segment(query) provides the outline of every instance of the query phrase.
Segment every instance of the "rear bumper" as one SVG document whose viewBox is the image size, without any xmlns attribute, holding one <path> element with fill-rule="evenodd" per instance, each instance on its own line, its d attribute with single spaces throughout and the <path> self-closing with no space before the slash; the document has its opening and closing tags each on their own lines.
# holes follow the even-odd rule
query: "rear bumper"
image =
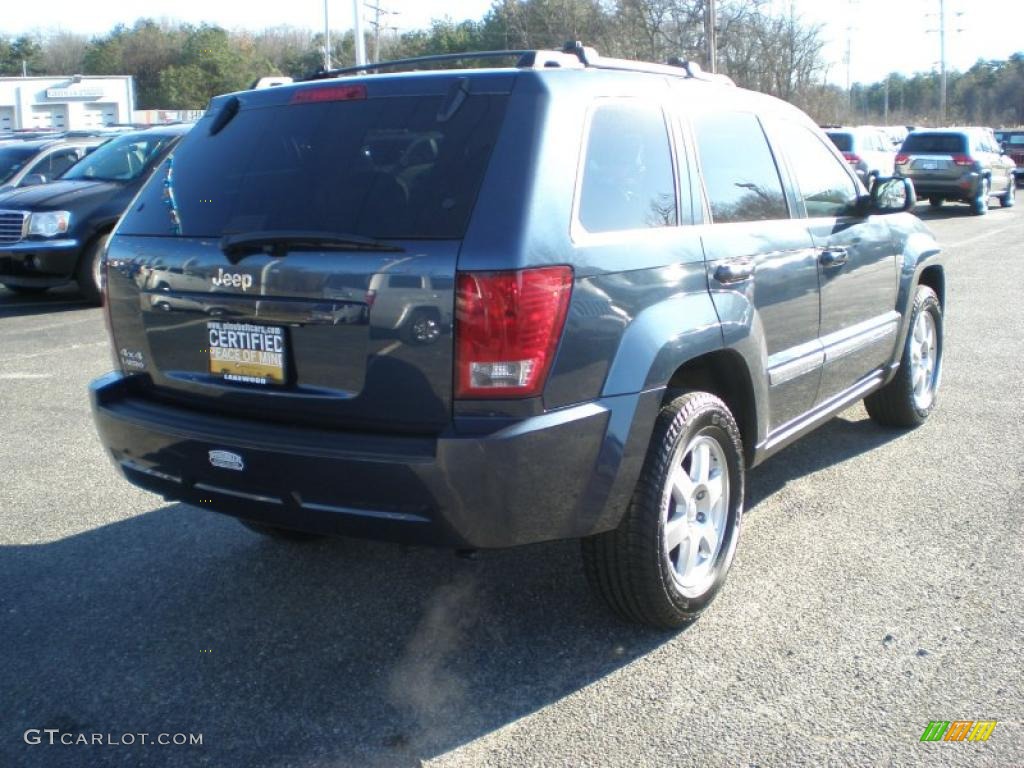
<svg viewBox="0 0 1024 768">
<path fill-rule="evenodd" d="M 917 178 L 912 175 L 906 176 L 913 182 L 916 194 L 919 199 L 931 197 L 941 197 L 945 199 L 970 201 L 977 197 L 981 177 L 977 174 L 971 173 L 952 180 L 939 180 L 927 178 Z"/>
<path fill-rule="evenodd" d="M 494 548 L 589 535 L 616 527 L 634 488 L 661 399 L 661 390 L 604 399 L 501 425 L 485 434 L 416 437 L 332 432 L 200 413 L 147 399 L 137 391 L 136 378 L 110 373 L 89 385 L 93 411 L 101 441 L 116 465 L 130 482 L 167 498 L 262 523 L 313 532 L 466 548 Z M 214 467 L 210 451 L 226 451 L 242 460 L 221 456 Z"/>
<path fill-rule="evenodd" d="M 0 283 L 25 286 L 54 286 L 63 284 L 73 279 L 80 251 L 80 243 L 74 239 L 59 239 L 61 240 L 37 241 L 27 240 L 8 245 L 0 246 Z"/>
</svg>

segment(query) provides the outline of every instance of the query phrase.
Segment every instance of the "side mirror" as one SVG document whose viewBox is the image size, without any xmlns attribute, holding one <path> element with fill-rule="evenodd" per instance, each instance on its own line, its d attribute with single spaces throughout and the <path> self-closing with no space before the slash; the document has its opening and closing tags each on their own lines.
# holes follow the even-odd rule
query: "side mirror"
<svg viewBox="0 0 1024 768">
<path fill-rule="evenodd" d="M 917 202 L 916 193 L 912 181 L 907 178 L 893 177 L 883 178 L 877 179 L 870 192 L 868 208 L 868 213 L 879 214 L 888 214 L 904 212 L 913 209 Z"/>
<path fill-rule="evenodd" d="M 49 181 L 46 176 L 42 174 L 28 174 L 23 180 L 21 184 L 22 187 L 27 187 L 45 184 Z"/>
</svg>

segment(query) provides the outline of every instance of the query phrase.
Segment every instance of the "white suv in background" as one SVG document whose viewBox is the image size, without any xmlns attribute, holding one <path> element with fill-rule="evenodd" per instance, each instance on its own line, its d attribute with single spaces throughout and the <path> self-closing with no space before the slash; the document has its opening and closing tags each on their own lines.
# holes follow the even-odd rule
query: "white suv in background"
<svg viewBox="0 0 1024 768">
<path fill-rule="evenodd" d="M 880 129 L 867 126 L 860 127 L 834 128 L 826 130 L 827 134 L 868 189 L 873 185 L 878 178 L 893 176 L 896 150 L 888 136 Z"/>
</svg>

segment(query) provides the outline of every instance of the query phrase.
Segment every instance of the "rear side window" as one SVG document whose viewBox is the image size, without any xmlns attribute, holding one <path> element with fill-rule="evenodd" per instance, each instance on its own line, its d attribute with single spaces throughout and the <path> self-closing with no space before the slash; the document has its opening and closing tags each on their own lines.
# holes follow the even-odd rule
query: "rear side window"
<svg viewBox="0 0 1024 768">
<path fill-rule="evenodd" d="M 714 221 L 720 223 L 740 222 L 789 218 L 778 169 L 759 121 L 752 113 L 717 112 L 695 115 L 693 124 L 706 192 Z"/>
<path fill-rule="evenodd" d="M 211 118 L 202 119 L 156 172 L 120 228 L 126 234 L 215 237 L 230 233 L 296 229 L 398 239 L 455 239 L 462 238 L 504 116 L 507 96 L 472 94 L 451 114 L 444 113 L 444 95 L 380 97 L 357 100 L 302 103 L 243 109 L 220 131 L 210 136 Z"/>
<path fill-rule="evenodd" d="M 961 134 L 911 134 L 903 143 L 901 151 L 906 154 L 920 153 L 953 154 L 966 153 L 967 149 L 965 136 Z"/>
<path fill-rule="evenodd" d="M 830 139 L 841 152 L 849 152 L 853 151 L 853 137 L 848 133 L 842 133 L 828 132 L 827 134 Z"/>
<path fill-rule="evenodd" d="M 665 120 L 661 109 L 655 105 L 614 102 L 599 106 L 593 111 L 585 155 L 580 197 L 579 220 L 587 231 L 593 233 L 672 226 L 677 224 L 677 203 L 671 153 Z"/>
</svg>

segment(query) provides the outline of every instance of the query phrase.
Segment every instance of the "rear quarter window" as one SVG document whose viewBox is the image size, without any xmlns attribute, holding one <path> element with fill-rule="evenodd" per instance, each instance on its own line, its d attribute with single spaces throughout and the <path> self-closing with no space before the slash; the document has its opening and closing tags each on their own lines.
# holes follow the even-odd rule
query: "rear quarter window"
<svg viewBox="0 0 1024 768">
<path fill-rule="evenodd" d="M 678 223 L 676 190 L 672 156 L 664 114 L 658 106 L 644 103 L 610 102 L 596 106 L 592 113 L 583 164 L 579 208 L 579 221 L 588 232 L 595 233 L 673 226 Z"/>
</svg>

